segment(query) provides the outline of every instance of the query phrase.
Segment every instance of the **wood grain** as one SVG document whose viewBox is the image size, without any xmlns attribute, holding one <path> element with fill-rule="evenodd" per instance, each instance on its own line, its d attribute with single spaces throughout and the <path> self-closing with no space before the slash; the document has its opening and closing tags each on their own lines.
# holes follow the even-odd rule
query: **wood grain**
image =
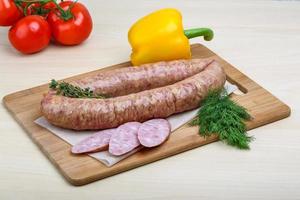
<svg viewBox="0 0 300 200">
<path fill-rule="evenodd" d="M 70 145 L 65 142 L 47 130 L 35 124 L 33 121 L 41 116 L 40 109 L 40 103 L 42 96 L 48 89 L 48 84 L 40 86 L 11 94 L 4 97 L 3 101 L 5 105 L 14 117 L 25 130 L 32 139 L 52 162 L 70 183 L 74 185 L 83 185 L 101 179 L 168 157 L 212 142 L 217 140 L 216 136 L 204 139 L 197 134 L 197 127 L 190 127 L 186 125 L 176 130 L 165 144 L 159 147 L 149 150 L 143 150 L 109 168 L 98 161 L 86 155 L 78 156 L 70 154 Z M 248 130 L 282 119 L 290 115 L 290 110 L 288 106 L 283 103 L 263 88 L 257 84 L 224 60 L 202 45 L 197 44 L 192 46 L 193 58 L 200 58 L 213 57 L 221 62 L 224 67 L 229 81 L 239 86 L 240 89 L 247 94 L 239 96 L 235 95 L 232 98 L 240 104 L 248 109 L 253 118 L 247 125 Z M 129 62 L 124 63 L 65 79 L 67 81 L 78 79 L 97 73 L 100 71 L 129 66 Z"/>
</svg>

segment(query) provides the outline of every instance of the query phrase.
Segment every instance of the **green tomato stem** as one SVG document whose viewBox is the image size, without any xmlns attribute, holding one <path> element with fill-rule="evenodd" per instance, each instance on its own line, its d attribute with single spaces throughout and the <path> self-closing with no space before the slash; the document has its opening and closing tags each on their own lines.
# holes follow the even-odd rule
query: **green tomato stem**
<svg viewBox="0 0 300 200">
<path fill-rule="evenodd" d="M 56 6 L 57 8 L 60 12 L 60 17 L 65 21 L 66 21 L 70 19 L 74 17 L 73 16 L 70 10 L 71 5 L 67 11 L 66 11 L 63 9 L 62 8 L 56 1 L 57 0 L 51 0 Z"/>
<path fill-rule="evenodd" d="M 23 10 L 25 16 L 27 16 L 27 11 L 30 5 L 34 3 L 41 3 L 42 5 L 47 3 L 52 2 L 56 5 L 56 7 L 60 13 L 60 15 L 59 17 L 66 21 L 73 18 L 73 14 L 72 14 L 71 10 L 76 2 L 77 2 L 77 0 L 72 3 L 66 11 L 58 4 L 56 0 L 14 0 L 17 6 L 22 7 L 22 3 L 27 3 L 27 4 Z"/>
<path fill-rule="evenodd" d="M 23 11 L 24 16 L 27 16 L 27 11 L 30 6 L 35 3 L 39 3 L 43 5 L 49 2 L 55 1 L 57 0 L 14 0 L 15 4 Z M 26 3 L 26 7 L 25 5 L 24 9 L 22 3 Z"/>
</svg>

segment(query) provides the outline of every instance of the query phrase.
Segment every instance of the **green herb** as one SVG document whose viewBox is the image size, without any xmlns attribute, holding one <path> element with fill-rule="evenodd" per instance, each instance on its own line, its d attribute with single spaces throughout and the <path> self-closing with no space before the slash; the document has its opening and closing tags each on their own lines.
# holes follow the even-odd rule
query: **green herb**
<svg viewBox="0 0 300 200">
<path fill-rule="evenodd" d="M 62 82 L 60 83 L 53 79 L 52 79 L 49 85 L 49 88 L 56 90 L 58 95 L 62 95 L 67 97 L 76 98 L 108 98 L 104 95 L 98 94 L 94 94 L 93 91 L 88 88 L 85 88 L 83 89 L 77 86 L 64 82 Z"/>
<path fill-rule="evenodd" d="M 229 145 L 234 146 L 240 149 L 250 149 L 249 144 L 254 138 L 247 136 L 246 129 L 245 120 L 249 120 L 251 117 L 247 112 L 245 108 L 239 105 L 235 102 L 229 98 L 229 96 L 225 90 L 216 90 L 209 92 L 207 97 L 203 100 L 201 108 L 198 112 L 197 117 L 189 124 L 193 126 L 199 125 L 199 135 L 206 137 L 210 136 L 213 134 L 217 134 L 222 142 L 223 141 Z"/>
</svg>

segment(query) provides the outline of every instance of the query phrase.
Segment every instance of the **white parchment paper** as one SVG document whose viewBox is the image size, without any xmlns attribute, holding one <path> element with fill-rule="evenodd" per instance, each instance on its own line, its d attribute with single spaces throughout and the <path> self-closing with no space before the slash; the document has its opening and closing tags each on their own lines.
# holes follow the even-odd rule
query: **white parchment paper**
<svg viewBox="0 0 300 200">
<path fill-rule="evenodd" d="M 92 134 L 93 134 L 99 131 L 77 131 L 60 128 L 53 125 L 48 122 L 44 117 L 41 117 L 37 119 L 36 118 L 35 123 L 45 128 L 68 143 L 72 145 L 74 145 Z M 130 152 L 122 156 L 115 156 L 111 155 L 108 151 L 98 152 L 99 153 L 94 153 L 88 154 L 98 160 L 107 166 L 110 167 L 122 160 L 126 158 L 140 150 L 142 147 L 138 148 L 137 148 Z M 193 110 L 182 113 L 176 114 L 169 117 L 167 119 L 171 125 L 171 130 L 173 131 L 186 123 L 196 116 L 196 114 L 199 108 L 194 110 Z M 238 89 L 237 86 L 233 85 L 228 82 L 226 82 L 225 87 L 228 93 L 230 94 Z"/>
</svg>

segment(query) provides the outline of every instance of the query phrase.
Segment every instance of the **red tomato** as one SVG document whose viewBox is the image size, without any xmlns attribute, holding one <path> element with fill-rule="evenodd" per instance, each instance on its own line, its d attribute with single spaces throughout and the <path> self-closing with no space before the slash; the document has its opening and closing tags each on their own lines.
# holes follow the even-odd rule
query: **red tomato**
<svg viewBox="0 0 300 200">
<path fill-rule="evenodd" d="M 17 22 L 19 19 L 23 17 L 23 13 L 21 11 L 16 5 L 13 0 L 0 0 L 0 26 L 10 26 Z"/>
<path fill-rule="evenodd" d="M 46 18 L 49 12 L 54 9 L 56 8 L 56 4 L 53 2 L 49 2 L 43 5 L 40 3 L 34 3 L 30 5 L 27 9 L 27 10 L 26 14 L 29 15 L 40 15 Z"/>
<path fill-rule="evenodd" d="M 65 12 L 63 15 L 58 9 L 56 9 L 49 13 L 47 20 L 51 26 L 52 34 L 53 38 L 59 43 L 65 45 L 75 45 L 79 44 L 88 38 L 92 30 L 93 25 L 91 16 L 90 16 L 89 12 L 86 7 L 82 4 L 77 2 L 75 3 L 71 1 L 64 1 L 59 4 L 66 13 L 69 8 L 71 5 L 70 13 L 67 14 L 71 15 L 69 19 L 64 20 L 63 18 L 67 16 Z"/>
<path fill-rule="evenodd" d="M 43 6 L 44 9 L 52 10 L 56 8 L 56 4 L 53 2 L 49 2 L 44 5 Z"/>
<path fill-rule="evenodd" d="M 50 27 L 46 20 L 42 17 L 37 15 L 31 15 L 26 17 L 25 17 L 20 20 L 13 26 L 11 28 L 9 31 L 9 39 L 12 45 L 18 50 L 23 53 L 28 54 L 35 53 L 40 51 L 47 47 L 50 41 L 51 36 L 51 32 Z"/>
<path fill-rule="evenodd" d="M 37 14 L 35 12 L 38 8 L 39 10 L 40 4 L 38 3 L 34 3 L 28 6 L 26 11 L 26 15 L 32 15 Z M 24 6 L 24 7 L 25 8 L 27 5 Z"/>
</svg>

